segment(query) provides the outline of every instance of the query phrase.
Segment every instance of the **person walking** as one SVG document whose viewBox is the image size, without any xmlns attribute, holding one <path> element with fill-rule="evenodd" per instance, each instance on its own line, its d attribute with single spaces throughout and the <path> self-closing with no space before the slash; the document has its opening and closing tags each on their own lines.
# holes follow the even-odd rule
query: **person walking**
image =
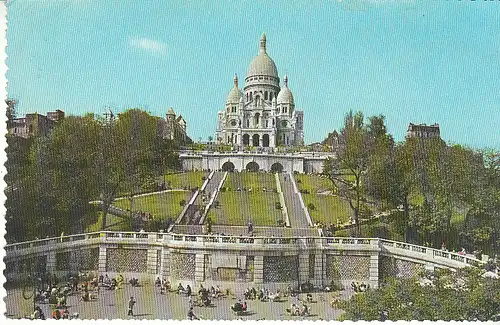
<svg viewBox="0 0 500 325">
<path fill-rule="evenodd" d="M 199 320 L 199 318 L 195 315 L 193 311 L 193 307 L 190 307 L 188 312 L 187 315 L 188 320 Z"/>
<path fill-rule="evenodd" d="M 128 314 L 126 315 L 130 316 L 134 316 L 133 314 L 133 310 L 134 306 L 136 303 L 136 302 L 133 297 L 130 297 L 130 298 L 128 302 Z"/>
</svg>

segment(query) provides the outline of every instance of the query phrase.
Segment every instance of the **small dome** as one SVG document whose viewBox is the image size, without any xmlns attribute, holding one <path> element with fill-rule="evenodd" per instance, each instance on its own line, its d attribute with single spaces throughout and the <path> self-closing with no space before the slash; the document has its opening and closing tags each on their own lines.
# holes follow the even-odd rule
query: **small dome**
<svg viewBox="0 0 500 325">
<path fill-rule="evenodd" d="M 266 36 L 264 32 L 260 40 L 260 48 L 259 55 L 254 58 L 251 62 L 247 73 L 247 77 L 261 75 L 270 76 L 278 78 L 278 74 L 276 66 L 273 60 L 267 55 L 266 48 Z"/>
<path fill-rule="evenodd" d="M 294 104 L 293 94 L 292 93 L 288 87 L 288 78 L 286 74 L 284 77 L 284 86 L 283 86 L 278 94 L 277 98 L 277 102 L 278 104 L 283 103 Z"/>
<path fill-rule="evenodd" d="M 234 86 L 228 94 L 226 103 L 239 103 L 241 98 L 243 97 L 243 93 L 242 92 L 238 87 L 238 78 L 236 74 L 235 75 L 234 82 Z"/>
</svg>

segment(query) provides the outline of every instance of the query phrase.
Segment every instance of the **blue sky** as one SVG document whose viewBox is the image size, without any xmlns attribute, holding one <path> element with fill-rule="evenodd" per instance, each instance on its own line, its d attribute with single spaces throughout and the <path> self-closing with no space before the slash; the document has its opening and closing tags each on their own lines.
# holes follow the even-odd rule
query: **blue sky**
<svg viewBox="0 0 500 325">
<path fill-rule="evenodd" d="M 384 114 L 389 131 L 401 141 L 409 123 L 440 123 L 442 136 L 446 141 L 478 148 L 500 148 L 500 4 L 495 1 L 421 0 L 251 1 L 214 1 L 8 0 L 8 94 L 19 101 L 19 114 L 36 111 L 43 113 L 58 108 L 76 116 L 88 112 L 102 113 L 108 107 L 117 112 L 134 107 L 142 107 L 156 116 L 164 116 L 170 105 L 188 121 L 188 132 L 193 139 L 206 138 L 215 132 L 217 111 L 223 108 L 227 94 L 232 87 L 234 72 L 243 80 L 250 62 L 257 54 L 260 35 L 266 31 L 268 53 L 275 62 L 281 77 L 286 73 L 298 108 L 304 110 L 306 142 L 321 141 L 328 132 L 341 127 L 345 113 L 350 109 L 363 111 L 366 116 Z"/>
</svg>

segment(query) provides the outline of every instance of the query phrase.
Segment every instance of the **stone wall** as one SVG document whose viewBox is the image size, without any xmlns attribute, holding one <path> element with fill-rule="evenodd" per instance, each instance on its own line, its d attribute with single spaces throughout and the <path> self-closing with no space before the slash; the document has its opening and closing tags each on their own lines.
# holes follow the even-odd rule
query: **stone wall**
<svg viewBox="0 0 500 325">
<path fill-rule="evenodd" d="M 391 257 L 385 256 L 379 256 L 379 280 L 381 281 L 388 276 L 406 278 L 410 278 L 419 275 L 424 269 L 425 265 L 409 261 L 402 260 Z"/>
<path fill-rule="evenodd" d="M 16 264 L 11 266 L 15 269 L 17 266 L 17 272 L 23 273 L 27 273 L 34 272 L 42 273 L 46 271 L 47 260 L 47 256 L 34 256 L 36 257 L 31 257 L 18 260 Z"/>
<path fill-rule="evenodd" d="M 147 249 L 134 249 L 112 248 L 107 248 L 106 251 L 107 258 L 106 259 L 106 270 L 109 272 L 123 272 L 146 273 L 147 271 Z"/>
<path fill-rule="evenodd" d="M 194 280 L 195 276 L 196 254 L 174 253 L 170 253 L 170 276 L 175 279 Z"/>
<path fill-rule="evenodd" d="M 56 253 L 56 271 L 84 271 L 97 270 L 98 268 L 99 248 L 91 248 L 89 249 L 84 249 L 68 252 L 64 252 Z"/>
<path fill-rule="evenodd" d="M 326 257 L 326 277 L 328 282 L 332 280 L 337 281 L 353 280 L 360 281 L 368 281 L 370 275 L 369 271 L 370 263 L 370 256 L 336 255 L 328 254 Z"/>
<path fill-rule="evenodd" d="M 298 280 L 298 256 L 264 256 L 263 271 L 263 278 L 264 282 L 279 282 L 277 283 L 294 281 Z"/>
<path fill-rule="evenodd" d="M 204 267 L 205 265 L 205 274 L 206 280 L 220 281 L 239 282 L 249 282 L 253 281 L 254 261 L 254 256 L 246 256 L 245 266 L 239 265 L 237 268 L 231 265 L 223 266 L 219 266 L 215 263 L 212 262 L 213 258 L 217 258 L 217 255 L 206 254 L 204 258 L 205 258 Z"/>
</svg>

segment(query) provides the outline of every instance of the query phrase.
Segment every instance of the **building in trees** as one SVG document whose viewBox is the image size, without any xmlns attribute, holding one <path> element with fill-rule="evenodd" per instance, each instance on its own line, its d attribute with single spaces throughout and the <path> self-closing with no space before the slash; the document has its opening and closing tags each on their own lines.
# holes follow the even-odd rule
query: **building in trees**
<svg viewBox="0 0 500 325">
<path fill-rule="evenodd" d="M 432 125 L 427 126 L 426 124 L 416 124 L 410 123 L 407 132 L 407 137 L 409 138 L 413 137 L 422 138 L 439 138 L 440 136 L 440 131 L 439 124 L 436 123 Z"/>
<path fill-rule="evenodd" d="M 177 116 L 172 107 L 170 107 L 167 112 L 165 120 L 160 120 L 161 133 L 164 139 L 167 139 L 176 141 L 180 144 L 185 144 L 191 142 L 190 138 L 187 135 L 187 124 L 184 118 L 180 115 Z"/>
<path fill-rule="evenodd" d="M 23 117 L 17 118 L 13 118 L 11 122 L 9 123 L 8 134 L 14 136 L 25 138 L 44 136 L 48 134 L 55 124 L 64 118 L 65 114 L 62 110 L 57 110 L 52 112 L 48 112 L 46 116 L 38 113 L 28 113 Z"/>
<path fill-rule="evenodd" d="M 274 62 L 267 53 L 266 44 L 266 37 L 264 33 L 260 40 L 260 52 L 251 62 L 248 69 L 243 90 L 239 89 L 238 76 L 234 77 L 234 86 L 229 92 L 224 109 L 218 112 L 218 120 L 215 143 L 230 145 L 240 148 L 249 147 L 265 147 L 273 148 L 279 146 L 289 147 L 303 145 L 304 136 L 303 131 L 303 111 L 296 110 L 293 94 L 288 87 L 288 78 L 285 74 L 281 87 L 277 69 Z"/>
</svg>

